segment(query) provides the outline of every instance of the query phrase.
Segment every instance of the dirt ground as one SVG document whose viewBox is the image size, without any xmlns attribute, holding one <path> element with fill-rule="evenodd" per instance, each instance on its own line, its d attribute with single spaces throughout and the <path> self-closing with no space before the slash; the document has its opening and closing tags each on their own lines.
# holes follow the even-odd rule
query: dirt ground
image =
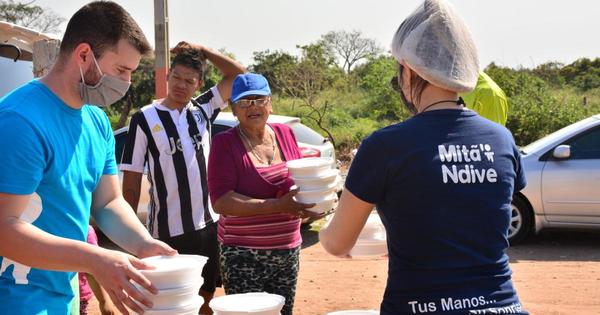
<svg viewBox="0 0 600 315">
<path fill-rule="evenodd" d="M 531 314 L 554 315 L 587 315 L 600 314 L 600 234 L 580 232 L 547 232 L 529 239 L 526 244 L 510 248 L 508 252 L 513 272 L 513 280 L 523 305 Z M 378 309 L 385 286 L 387 269 L 387 258 L 382 257 L 353 259 L 341 259 L 328 255 L 319 244 L 317 234 L 314 227 L 321 222 L 315 222 L 312 229 L 303 229 L 304 244 L 301 253 L 301 265 L 295 305 L 294 314 L 319 315 L 334 311 L 356 309 Z M 90 314 L 99 315 L 95 300 L 90 307 Z M 216 295 L 223 295 L 222 290 L 218 290 Z"/>
</svg>

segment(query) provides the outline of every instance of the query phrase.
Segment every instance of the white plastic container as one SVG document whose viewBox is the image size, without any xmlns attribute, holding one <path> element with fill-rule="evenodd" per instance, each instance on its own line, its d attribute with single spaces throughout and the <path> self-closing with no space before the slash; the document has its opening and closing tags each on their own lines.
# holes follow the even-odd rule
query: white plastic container
<svg viewBox="0 0 600 315">
<path fill-rule="evenodd" d="M 332 160 L 329 158 L 304 158 L 285 162 L 290 174 L 294 178 L 302 178 L 320 176 L 327 174 L 328 170 L 330 170 L 332 165 Z"/>
<path fill-rule="evenodd" d="M 380 256 L 384 255 L 388 253 L 387 247 L 387 243 L 385 239 L 373 240 L 361 240 L 359 239 L 351 250 L 349 254 L 351 257 L 370 256 Z"/>
<path fill-rule="evenodd" d="M 372 212 L 369 216 L 357 240 L 355 245 L 350 252 L 350 256 L 379 256 L 388 254 L 385 228 L 377 212 Z"/>
<path fill-rule="evenodd" d="M 359 236 L 359 238 L 365 239 L 369 239 L 376 238 L 378 239 L 382 237 L 385 238 L 385 228 L 377 212 L 373 211 L 369 216 Z"/>
<path fill-rule="evenodd" d="M 201 272 L 208 259 L 207 257 L 196 255 L 176 255 L 174 256 L 155 256 L 142 259 L 143 261 L 156 267 L 155 269 L 139 271 L 159 290 L 171 289 L 196 285 L 202 280 Z"/>
<path fill-rule="evenodd" d="M 338 184 L 337 180 L 337 176 L 336 179 L 333 181 L 329 183 L 321 183 L 319 184 L 315 183 L 311 185 L 302 185 L 302 183 L 296 183 L 295 186 L 299 188 L 299 191 L 306 192 L 318 190 L 323 190 L 327 189 L 336 190 Z"/>
<path fill-rule="evenodd" d="M 338 199 L 336 194 L 335 193 L 331 193 L 330 197 L 324 200 L 319 202 L 313 207 L 306 209 L 308 211 L 315 213 L 321 214 L 327 212 L 331 210 L 336 206 Z"/>
<path fill-rule="evenodd" d="M 214 298 L 210 301 L 209 305 L 216 315 L 279 315 L 285 303 L 285 298 L 279 295 L 266 293 L 254 293 L 234 294 L 222 296 Z"/>
<path fill-rule="evenodd" d="M 303 203 L 319 203 L 327 199 L 331 199 L 334 191 L 336 187 L 326 187 L 325 189 L 304 191 L 299 190 L 297 194 L 294 196 L 297 201 Z"/>
<path fill-rule="evenodd" d="M 145 310 L 143 314 L 146 315 L 198 315 L 200 308 L 204 302 L 203 297 L 196 295 L 189 300 L 190 304 L 184 306 L 158 310 L 158 309 Z"/>
<path fill-rule="evenodd" d="M 195 297 L 198 296 L 198 293 L 203 281 L 201 279 L 198 283 L 173 289 L 167 289 L 159 290 L 156 295 L 144 290 L 140 291 L 153 303 L 153 307 L 149 309 L 143 306 L 144 309 L 153 310 L 159 310 L 183 307 L 194 303 Z"/>
<path fill-rule="evenodd" d="M 325 188 L 330 186 L 335 188 L 338 182 L 339 178 L 339 170 L 335 169 L 328 169 L 320 175 L 311 177 L 303 177 L 295 178 L 297 177 L 292 177 L 296 186 L 297 186 L 302 190 L 316 190 Z"/>
<path fill-rule="evenodd" d="M 327 313 L 326 315 L 378 315 L 380 314 L 379 311 L 373 310 L 347 310 L 343 311 L 339 311 Z"/>
</svg>

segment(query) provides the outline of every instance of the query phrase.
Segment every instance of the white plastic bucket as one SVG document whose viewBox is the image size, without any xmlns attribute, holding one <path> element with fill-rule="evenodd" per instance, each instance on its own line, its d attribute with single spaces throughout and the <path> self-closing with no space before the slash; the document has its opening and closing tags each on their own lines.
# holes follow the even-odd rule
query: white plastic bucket
<svg viewBox="0 0 600 315">
<path fill-rule="evenodd" d="M 336 193 L 332 193 L 330 198 L 328 198 L 319 202 L 313 207 L 306 209 L 306 210 L 314 213 L 321 214 L 329 211 L 333 209 L 335 206 L 338 200 Z"/>
<path fill-rule="evenodd" d="M 157 294 L 153 294 L 145 290 L 140 290 L 153 304 L 152 310 L 159 310 L 183 307 L 194 303 L 194 300 L 198 293 L 202 284 L 200 280 L 198 283 L 177 288 L 159 290 Z M 138 285 L 135 286 L 139 289 Z M 148 308 L 143 307 L 144 309 Z"/>
<path fill-rule="evenodd" d="M 384 255 L 388 253 L 387 247 L 387 243 L 385 239 L 375 240 L 362 240 L 358 239 L 355 245 L 351 250 L 349 254 L 351 257 L 368 256 L 380 256 Z"/>
<path fill-rule="evenodd" d="M 310 177 L 292 177 L 296 186 L 297 186 L 302 190 L 316 190 L 331 186 L 334 187 L 337 185 L 339 178 L 339 170 L 335 169 L 328 169 L 319 175 Z"/>
<path fill-rule="evenodd" d="M 369 216 L 364 226 L 359 235 L 359 239 L 370 239 L 375 238 L 379 239 L 383 237 L 385 239 L 385 228 L 377 212 L 372 212 Z"/>
<path fill-rule="evenodd" d="M 350 252 L 350 256 L 380 256 L 388 253 L 387 246 L 387 242 L 385 228 L 377 212 L 372 212 L 369 216 L 354 246 Z"/>
<path fill-rule="evenodd" d="M 327 174 L 328 170 L 330 170 L 332 165 L 332 160 L 328 158 L 304 158 L 286 162 L 286 165 L 290 173 L 293 178 L 300 178 L 320 176 Z"/>
<path fill-rule="evenodd" d="M 279 315 L 285 303 L 285 298 L 279 295 L 266 293 L 254 293 L 234 294 L 222 296 L 214 298 L 210 301 L 209 305 L 216 315 Z"/>
<path fill-rule="evenodd" d="M 149 310 L 145 310 L 143 314 L 146 315 L 197 315 L 201 307 L 204 302 L 203 298 L 201 296 L 195 295 L 195 297 L 190 300 L 190 304 L 184 306 L 158 310 L 154 309 Z"/>
<path fill-rule="evenodd" d="M 335 187 L 328 187 L 319 190 L 315 190 L 305 191 L 299 190 L 297 194 L 293 197 L 299 202 L 304 203 L 318 203 L 324 201 L 324 200 L 333 198 Z"/>
<path fill-rule="evenodd" d="M 143 261 L 156 267 L 153 269 L 140 271 L 158 290 L 171 289 L 185 287 L 192 285 L 196 285 L 202 281 L 201 271 L 209 258 L 197 255 L 177 255 L 173 256 L 155 256 L 142 259 Z"/>
</svg>

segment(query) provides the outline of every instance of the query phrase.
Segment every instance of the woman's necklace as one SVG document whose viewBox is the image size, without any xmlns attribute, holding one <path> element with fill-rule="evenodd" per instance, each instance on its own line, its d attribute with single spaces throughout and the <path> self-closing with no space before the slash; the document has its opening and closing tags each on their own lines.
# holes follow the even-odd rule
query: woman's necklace
<svg viewBox="0 0 600 315">
<path fill-rule="evenodd" d="M 266 163 L 256 151 L 249 138 L 242 130 L 240 126 L 238 124 L 237 128 L 239 133 L 241 137 L 246 143 L 250 149 L 251 152 L 261 164 L 266 164 L 271 165 L 275 157 L 275 151 L 276 149 L 275 144 L 275 140 L 272 134 L 267 129 L 267 132 L 269 135 L 271 139 L 272 145 L 272 155 L 266 155 L 267 159 Z"/>
<path fill-rule="evenodd" d="M 437 105 L 441 103 L 454 103 L 458 105 L 459 106 L 464 107 L 465 105 L 465 103 L 461 96 L 458 100 L 444 100 L 436 102 L 433 103 L 427 106 L 422 110 L 419 113 L 425 112 L 428 109 L 433 106 Z"/>
</svg>

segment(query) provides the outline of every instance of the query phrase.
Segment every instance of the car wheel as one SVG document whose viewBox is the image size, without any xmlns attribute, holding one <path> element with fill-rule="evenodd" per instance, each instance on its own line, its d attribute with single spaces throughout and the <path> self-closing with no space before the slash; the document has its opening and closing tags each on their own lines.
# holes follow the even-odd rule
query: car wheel
<svg viewBox="0 0 600 315">
<path fill-rule="evenodd" d="M 527 202 L 523 198 L 518 195 L 514 195 L 511 205 L 511 217 L 509 227 L 508 235 L 508 239 L 511 245 L 516 245 L 524 241 L 530 233 L 532 228 L 532 212 Z"/>
</svg>

